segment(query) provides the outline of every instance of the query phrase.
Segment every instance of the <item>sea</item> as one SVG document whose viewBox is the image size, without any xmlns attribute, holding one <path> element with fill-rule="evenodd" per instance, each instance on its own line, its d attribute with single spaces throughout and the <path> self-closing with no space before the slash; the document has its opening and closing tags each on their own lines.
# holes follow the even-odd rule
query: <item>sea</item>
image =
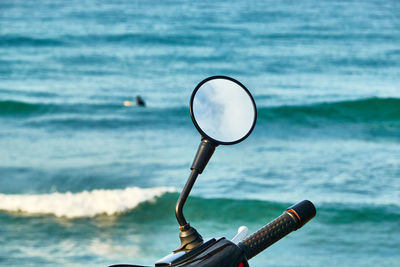
<svg viewBox="0 0 400 267">
<path fill-rule="evenodd" d="M 120 263 L 154 266 L 155 262 L 179 246 L 178 225 L 174 214 L 175 204 L 190 172 L 190 167 L 201 138 L 190 118 L 189 101 L 195 85 L 211 75 L 227 75 L 242 82 L 253 95 L 258 109 L 258 117 L 253 133 L 240 144 L 218 146 L 206 169 L 198 178 L 184 209 L 186 218 L 204 238 L 220 237 L 233 238 L 239 226 L 246 225 L 252 233 L 279 215 L 288 207 L 304 199 L 312 201 L 317 209 L 317 216 L 302 228 L 294 232 L 250 260 L 250 266 L 399 266 L 400 258 L 400 2 L 396 0 L 342 0 L 298 1 L 266 0 L 242 1 L 112 0 L 0 0 L 0 266 L 105 266 Z M 135 99 L 139 94 L 146 103 L 146 107 L 135 106 Z"/>
</svg>

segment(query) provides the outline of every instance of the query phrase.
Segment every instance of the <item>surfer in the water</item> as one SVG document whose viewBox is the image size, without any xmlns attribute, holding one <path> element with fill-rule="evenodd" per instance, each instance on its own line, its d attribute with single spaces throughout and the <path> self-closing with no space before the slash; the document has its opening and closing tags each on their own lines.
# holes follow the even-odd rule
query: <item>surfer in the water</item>
<svg viewBox="0 0 400 267">
<path fill-rule="evenodd" d="M 137 106 L 143 106 L 144 107 L 146 105 L 144 101 L 140 95 L 139 94 L 136 98 L 136 102 Z"/>
<path fill-rule="evenodd" d="M 143 99 L 139 94 L 136 98 L 136 105 L 139 106 L 145 107 L 146 105 Z M 123 104 L 125 107 L 129 107 L 133 106 L 133 103 L 132 102 L 127 100 L 128 101 L 124 101 Z"/>
</svg>

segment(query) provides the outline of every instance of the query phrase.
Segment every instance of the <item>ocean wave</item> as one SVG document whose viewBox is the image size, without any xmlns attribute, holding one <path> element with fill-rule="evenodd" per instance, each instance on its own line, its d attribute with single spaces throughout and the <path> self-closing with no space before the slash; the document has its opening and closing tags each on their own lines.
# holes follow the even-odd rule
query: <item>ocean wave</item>
<svg viewBox="0 0 400 267">
<path fill-rule="evenodd" d="M 211 25 L 206 28 L 200 27 L 195 28 L 196 31 L 181 33 L 173 33 L 157 34 L 145 32 L 110 34 L 87 34 L 81 35 L 71 34 L 57 35 L 48 37 L 12 34 L 4 35 L 0 41 L 0 47 L 63 47 L 84 44 L 98 43 L 105 44 L 124 44 L 135 45 L 158 44 L 163 45 L 184 46 L 205 45 L 210 41 L 204 33 L 205 30 L 209 31 L 211 26 L 215 30 L 229 30 L 229 32 L 235 34 L 244 32 L 242 29 L 217 26 L 217 27 Z M 265 40 L 322 40 L 330 41 L 345 40 L 351 40 L 355 38 L 359 40 L 375 40 L 390 41 L 397 40 L 396 36 L 392 34 L 382 33 L 362 33 L 362 34 L 310 32 L 286 32 L 282 33 L 277 33 L 259 34 L 258 37 Z"/>
<path fill-rule="evenodd" d="M 288 119 L 299 122 L 303 122 L 302 118 L 321 118 L 333 121 L 361 121 L 384 120 L 400 120 L 400 98 L 368 98 L 337 102 L 328 102 L 305 105 L 294 105 L 267 107 L 258 107 L 258 121 Z M 83 114 L 89 111 L 115 111 L 123 109 L 127 110 L 122 103 L 78 103 L 72 104 L 32 103 L 10 100 L 0 101 L 0 116 L 5 115 L 26 114 L 39 112 L 43 112 L 56 114 L 59 113 Z M 162 113 L 166 115 L 173 113 L 183 116 L 188 116 L 187 112 L 181 110 L 188 111 L 188 107 L 169 107 L 165 108 L 148 108 L 152 111 L 147 114 L 156 113 Z"/>
<path fill-rule="evenodd" d="M 398 138 L 398 132 L 400 128 L 400 98 L 368 98 L 337 102 L 318 103 L 306 105 L 276 106 L 258 107 L 257 127 L 271 129 L 264 133 L 281 136 L 283 132 L 289 134 L 295 129 L 299 129 L 298 134 L 304 130 L 308 133 L 334 135 L 343 134 L 347 136 Z M 33 127 L 54 127 L 58 129 L 68 128 L 79 129 L 102 129 L 107 128 L 112 129 L 137 125 L 155 127 L 164 127 L 165 123 L 179 125 L 191 125 L 188 108 L 183 106 L 162 108 L 152 107 L 143 108 L 127 107 L 117 101 L 109 103 L 84 103 L 66 104 L 44 103 L 32 103 L 7 100 L 0 102 L 0 117 L 25 117 L 29 119 L 17 121 Z M 322 132 L 314 131 L 319 128 L 329 130 Z"/>
<path fill-rule="evenodd" d="M 13 194 L 0 194 L 0 210 L 11 212 L 21 212 L 31 214 L 51 214 L 58 217 L 74 218 L 85 217 L 93 217 L 101 214 L 110 215 L 125 212 L 136 207 L 141 203 L 154 200 L 166 193 L 175 191 L 175 189 L 165 187 L 147 188 L 129 187 L 124 189 L 117 189 L 111 190 L 101 189 L 76 193 L 67 192 L 63 193 L 56 192 L 48 194 L 33 194 L 29 195 Z"/>
<path fill-rule="evenodd" d="M 197 196 L 191 196 L 188 201 L 185 207 L 185 217 L 195 222 L 204 221 L 215 221 L 224 223 L 243 222 L 247 223 L 262 222 L 266 223 L 275 218 L 296 202 L 292 201 L 279 201 L 247 199 L 217 198 L 205 198 Z M 381 222 L 385 221 L 392 222 L 400 219 L 400 213 L 397 205 L 393 201 L 389 203 L 385 202 L 375 201 L 366 202 L 362 201 L 327 201 L 310 199 L 314 204 L 317 210 L 317 217 L 322 223 L 333 225 L 360 222 L 358 223 Z M 125 216 L 130 216 L 137 221 L 152 221 L 156 220 L 167 221 L 175 218 L 173 213 L 176 201 L 178 197 L 178 193 L 168 193 L 157 199 L 154 203 L 144 202 L 136 208 L 129 211 Z"/>
<path fill-rule="evenodd" d="M 26 102 L 10 100 L 6 100 L 4 101 L 0 101 L 0 116 L 10 116 L 25 115 L 42 113 L 48 111 L 52 110 L 50 108 L 49 110 L 49 105 L 43 104 L 28 103 Z"/>
<path fill-rule="evenodd" d="M 29 46 L 36 47 L 57 46 L 63 46 L 67 43 L 57 38 L 53 38 L 33 37 L 29 36 L 11 35 L 4 35 L 0 40 L 0 47 L 7 47 L 11 46 L 16 47 L 24 46 L 22 47 Z"/>
<path fill-rule="evenodd" d="M 337 102 L 329 102 L 306 105 L 291 106 L 263 107 L 258 110 L 259 118 L 261 121 L 266 120 L 275 120 L 286 119 L 294 122 L 307 124 L 307 122 L 314 121 L 317 119 L 324 119 L 325 121 L 350 122 L 366 122 L 375 121 L 400 120 L 400 98 L 367 98 Z"/>
<path fill-rule="evenodd" d="M 264 107 L 259 109 L 258 114 L 257 127 L 264 129 L 268 135 L 277 136 L 283 138 L 295 135 L 297 137 L 308 137 L 323 136 L 358 139 L 371 139 L 380 138 L 394 140 L 399 140 L 400 122 L 400 99 L 396 98 L 370 98 L 347 101 L 322 103 L 307 105 L 292 106 Z"/>
<path fill-rule="evenodd" d="M 166 221 L 173 220 L 174 214 L 174 208 L 179 195 L 175 188 L 167 187 L 145 188 L 129 187 L 124 189 L 109 190 L 103 189 L 73 193 L 58 193 L 27 195 L 14 195 L 0 194 L 0 210 L 8 212 L 32 215 L 50 215 L 69 219 L 82 218 L 90 218 L 100 215 L 113 216 L 117 214 L 124 216 L 132 217 L 134 221 L 150 221 L 159 220 Z M 287 208 L 295 203 L 290 201 L 246 199 L 228 198 L 206 198 L 198 196 L 191 196 L 185 208 L 185 216 L 195 221 L 225 221 L 227 217 L 231 221 L 244 221 L 252 222 L 262 220 L 270 220 L 282 213 Z M 400 213 L 398 209 L 398 204 L 395 200 L 391 201 L 380 200 L 362 201 L 331 200 L 325 199 L 312 199 L 317 209 L 317 214 L 321 221 L 328 224 L 340 224 L 352 222 L 370 222 L 391 221 L 396 218 L 400 219 Z"/>
<path fill-rule="evenodd" d="M 109 112 L 128 111 L 136 110 L 145 114 L 165 113 L 166 115 L 179 113 L 177 114 L 183 115 L 181 111 L 183 110 L 188 111 L 188 107 L 179 107 L 157 108 L 145 108 L 135 109 L 135 105 L 127 107 L 124 101 L 117 101 L 106 103 L 50 103 L 28 102 L 13 100 L 0 100 L 0 116 L 27 115 L 58 114 L 86 114 L 89 112 L 97 114 L 101 114 L 103 111 L 106 115 L 111 113 Z"/>
<path fill-rule="evenodd" d="M 74 35 L 69 34 L 49 37 L 18 35 L 4 35 L 0 41 L 0 47 L 6 47 L 10 46 L 17 47 L 63 47 L 84 44 L 98 43 L 107 44 L 121 44 L 138 45 L 155 44 L 181 46 L 190 46 L 208 43 L 208 38 L 201 34 L 192 34 L 184 33 L 186 34 L 171 33 L 162 35 L 149 33 L 124 33 L 122 34 L 96 34 Z"/>
<path fill-rule="evenodd" d="M 24 102 L 25 101 L 8 100 L 0 101 L 0 116 L 31 116 L 33 115 L 38 116 L 46 114 L 54 115 L 61 114 L 75 114 L 77 115 L 82 114 L 84 115 L 93 113 L 98 114 L 104 113 L 109 114 L 109 112 L 117 112 L 121 110 L 126 110 L 122 102 L 120 103 L 71 103 L 67 104 L 57 103 Z"/>
</svg>

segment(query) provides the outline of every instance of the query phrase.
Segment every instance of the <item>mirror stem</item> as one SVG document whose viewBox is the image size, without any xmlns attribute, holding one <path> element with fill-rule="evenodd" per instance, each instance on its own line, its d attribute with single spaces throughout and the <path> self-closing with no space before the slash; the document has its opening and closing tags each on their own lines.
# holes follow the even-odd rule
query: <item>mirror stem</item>
<svg viewBox="0 0 400 267">
<path fill-rule="evenodd" d="M 186 220 L 183 214 L 183 207 L 192 188 L 197 178 L 198 174 L 201 174 L 215 150 L 216 144 L 204 138 L 203 137 L 200 144 L 196 155 L 191 167 L 192 171 L 181 193 L 176 204 L 175 213 L 177 220 L 179 224 L 181 244 L 174 252 L 183 251 L 189 251 L 194 248 L 197 247 L 203 243 L 203 240 L 201 236 Z"/>
<path fill-rule="evenodd" d="M 186 183 L 184 188 L 181 193 L 179 197 L 176 205 L 175 214 L 178 222 L 180 226 L 184 226 L 188 224 L 183 214 L 183 207 L 190 192 L 196 180 L 199 173 L 197 170 L 192 170 L 192 171 Z"/>
<path fill-rule="evenodd" d="M 203 137 L 200 144 L 194 160 L 190 169 L 193 170 L 192 171 L 184 187 L 176 204 L 175 214 L 179 224 L 183 227 L 187 224 L 187 222 L 183 215 L 183 207 L 190 192 L 197 178 L 198 174 L 201 174 L 215 150 L 216 144 L 204 138 Z"/>
<path fill-rule="evenodd" d="M 183 207 L 190 192 L 194 184 L 199 173 L 197 169 L 193 169 L 179 198 L 176 205 L 175 214 L 180 226 L 179 228 L 180 232 L 179 236 L 181 243 L 179 247 L 172 252 L 176 253 L 182 251 L 187 252 L 203 244 L 203 240 L 201 235 L 197 232 L 195 228 L 191 227 L 189 223 L 186 220 L 183 214 Z"/>
</svg>

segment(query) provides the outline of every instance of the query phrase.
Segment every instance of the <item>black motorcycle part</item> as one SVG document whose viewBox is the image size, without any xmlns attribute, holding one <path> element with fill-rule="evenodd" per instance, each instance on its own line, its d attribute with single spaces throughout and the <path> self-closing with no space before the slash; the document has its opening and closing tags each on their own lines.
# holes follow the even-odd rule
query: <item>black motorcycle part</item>
<svg viewBox="0 0 400 267">
<path fill-rule="evenodd" d="M 197 152 L 194 160 L 191 167 L 191 170 L 197 170 L 199 174 L 201 174 L 205 168 L 210 159 L 214 152 L 217 145 L 217 144 L 205 138 L 202 138 L 202 139 Z"/>
<path fill-rule="evenodd" d="M 247 259 L 249 260 L 256 255 L 291 232 L 300 228 L 307 222 L 313 218 L 316 214 L 316 210 L 313 204 L 307 200 L 303 201 L 290 207 L 280 216 L 241 242 L 237 245 L 243 250 L 245 254 Z"/>
<path fill-rule="evenodd" d="M 300 228 L 313 218 L 316 214 L 316 209 L 312 202 L 308 200 L 304 200 L 288 208 L 287 211 L 291 212 L 293 214 L 299 219 L 300 223 L 299 228 Z"/>
<path fill-rule="evenodd" d="M 229 241 L 224 238 L 221 238 L 213 245 L 183 264 L 177 266 L 182 267 L 237 267 L 241 263 L 243 263 L 243 267 L 249 267 L 247 260 L 243 251 L 235 244 Z"/>
<path fill-rule="evenodd" d="M 157 261 L 155 265 L 156 267 L 167 266 L 176 266 L 184 263 L 187 262 L 208 248 L 216 243 L 218 241 L 214 238 L 212 238 L 201 245 L 187 252 L 179 251 L 181 252 L 172 253 Z"/>
<path fill-rule="evenodd" d="M 116 265 L 112 265 L 108 267 L 151 267 L 149 266 L 142 266 L 136 265 L 122 264 L 118 264 Z"/>
<path fill-rule="evenodd" d="M 187 225 L 179 227 L 180 231 L 179 237 L 181 242 L 180 246 L 172 252 L 180 252 L 182 251 L 187 252 L 192 250 L 202 245 L 203 243 L 203 239 L 201 235 L 199 234 L 195 228 L 191 227 L 189 223 Z"/>
</svg>

